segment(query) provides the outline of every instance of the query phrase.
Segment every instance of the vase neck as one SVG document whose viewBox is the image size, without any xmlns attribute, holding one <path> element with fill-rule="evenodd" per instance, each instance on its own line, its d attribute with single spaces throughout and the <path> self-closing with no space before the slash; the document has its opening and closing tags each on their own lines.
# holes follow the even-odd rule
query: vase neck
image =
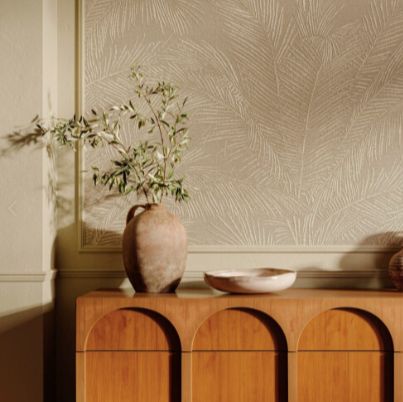
<svg viewBox="0 0 403 402">
<path fill-rule="evenodd" d="M 146 204 L 145 208 L 146 210 L 150 210 L 165 209 L 165 206 L 163 204 L 159 203 L 148 203 L 150 204 Z"/>
<path fill-rule="evenodd" d="M 129 211 L 126 218 L 126 223 L 127 225 L 134 216 L 135 216 L 136 212 L 140 208 L 144 210 L 145 211 L 166 211 L 166 209 L 164 205 L 160 203 L 149 203 L 147 204 L 138 204 L 133 206 Z"/>
</svg>

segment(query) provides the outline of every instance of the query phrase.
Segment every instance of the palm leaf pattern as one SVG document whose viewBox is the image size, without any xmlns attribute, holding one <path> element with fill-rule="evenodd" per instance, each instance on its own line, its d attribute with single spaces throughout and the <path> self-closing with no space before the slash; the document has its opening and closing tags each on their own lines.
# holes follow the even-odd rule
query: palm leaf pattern
<svg viewBox="0 0 403 402">
<path fill-rule="evenodd" d="M 363 0 L 358 6 L 347 0 L 158 0 L 84 0 L 84 87 L 82 92 L 85 108 L 100 107 L 129 97 L 127 67 L 135 61 L 140 61 L 155 80 L 163 78 L 178 83 L 191 100 L 192 132 L 192 148 L 182 164 L 193 199 L 186 205 L 168 205 L 180 216 L 187 227 L 191 245 L 269 246 L 306 246 L 367 244 L 386 245 L 394 242 L 394 236 L 403 225 L 403 0 Z M 83 178 L 84 195 L 83 216 L 84 223 L 83 242 L 85 246 L 102 247 L 118 246 L 126 208 L 136 199 L 120 201 L 96 192 L 87 178 Z M 85 165 L 108 160 L 111 156 L 107 150 L 100 154 L 85 154 Z M 125 135 L 135 135 L 127 129 Z"/>
</svg>

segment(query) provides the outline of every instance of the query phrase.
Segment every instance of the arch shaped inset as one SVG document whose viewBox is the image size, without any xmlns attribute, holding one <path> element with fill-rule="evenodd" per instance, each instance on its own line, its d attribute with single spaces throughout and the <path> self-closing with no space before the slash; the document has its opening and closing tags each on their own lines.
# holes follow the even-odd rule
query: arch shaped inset
<svg viewBox="0 0 403 402">
<path fill-rule="evenodd" d="M 342 350 L 363 351 L 393 351 L 393 343 L 391 335 L 385 324 L 377 317 L 373 314 L 364 310 L 353 308 L 336 308 L 321 313 L 310 321 L 306 326 L 300 335 L 297 349 L 301 351 L 306 350 L 333 350 L 338 351 Z"/>
<path fill-rule="evenodd" d="M 206 319 L 198 329 L 193 340 L 192 356 L 192 386 L 194 398 L 194 402 L 229 402 L 254 400 L 259 401 L 272 401 L 287 400 L 287 344 L 285 336 L 282 330 L 275 320 L 262 311 L 250 308 L 230 308 L 216 312 Z"/>
<path fill-rule="evenodd" d="M 281 328 L 275 320 L 261 311 L 249 308 L 229 308 L 215 313 L 206 319 L 199 327 L 194 337 L 192 349 L 196 351 L 199 350 L 252 350 L 283 351 L 287 351 L 287 343 L 286 338 Z"/>
<path fill-rule="evenodd" d="M 138 308 L 123 308 L 111 312 L 105 315 L 96 322 L 91 329 L 87 337 L 85 350 L 111 350 L 172 351 L 178 351 L 181 349 L 179 336 L 176 330 L 170 321 L 162 315 L 150 309 Z"/>
<path fill-rule="evenodd" d="M 370 312 L 355 308 L 345 308 L 341 307 L 322 312 L 310 321 L 301 333 L 298 345 L 297 361 L 298 385 L 297 393 L 298 400 L 311 401 L 327 401 L 342 402 L 347 401 L 383 402 L 393 400 L 393 380 L 394 376 L 393 347 L 392 337 L 385 324 L 380 319 Z M 319 387 L 317 379 L 321 379 Z"/>
</svg>

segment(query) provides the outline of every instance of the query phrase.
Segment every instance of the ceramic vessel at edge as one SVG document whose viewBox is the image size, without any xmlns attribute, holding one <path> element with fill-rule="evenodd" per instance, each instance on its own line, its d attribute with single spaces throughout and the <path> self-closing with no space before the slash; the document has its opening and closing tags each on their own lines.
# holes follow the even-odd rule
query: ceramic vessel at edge
<svg viewBox="0 0 403 402">
<path fill-rule="evenodd" d="M 389 263 L 389 267 L 388 270 L 389 276 L 392 281 L 394 285 L 399 291 L 403 291 L 403 249 L 394 255 L 393 255 Z"/>
<path fill-rule="evenodd" d="M 136 292 L 161 293 L 174 292 L 178 285 L 186 268 L 187 250 L 187 237 L 185 228 L 177 217 L 171 213 L 161 204 L 147 204 L 133 206 L 128 213 L 126 227 L 123 234 L 123 261 L 127 275 Z M 145 209 L 141 213 L 134 215 L 139 208 Z"/>
</svg>

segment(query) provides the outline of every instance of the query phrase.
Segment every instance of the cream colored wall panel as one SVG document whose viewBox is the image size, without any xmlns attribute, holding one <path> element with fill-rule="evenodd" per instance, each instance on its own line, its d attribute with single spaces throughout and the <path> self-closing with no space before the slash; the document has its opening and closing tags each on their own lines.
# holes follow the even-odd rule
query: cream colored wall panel
<svg viewBox="0 0 403 402">
<path fill-rule="evenodd" d="M 13 1 L 3 0 L 0 5 L 0 72 L 0 89 L 1 93 L 0 108 L 0 149 L 9 147 L 3 136 L 28 122 L 37 114 L 42 112 L 42 2 L 38 0 Z M 2 260 L 0 272 L 6 272 L 12 270 L 25 271 L 42 270 L 42 155 L 41 151 L 32 149 L 15 152 L 0 158 L 0 219 L 3 233 L 0 244 L 0 253 Z"/>
<path fill-rule="evenodd" d="M 108 1 L 82 0 L 82 17 L 81 100 L 84 111 L 127 99 L 131 94 L 128 69 L 133 62 L 139 62 L 151 78 L 171 80 L 179 85 L 190 100 L 192 146 L 183 166 L 192 198 L 186 206 L 170 206 L 181 217 L 187 228 L 191 246 L 248 247 L 288 248 L 301 247 L 309 250 L 329 246 L 351 247 L 396 245 L 398 232 L 403 224 L 401 201 L 403 197 L 403 132 L 402 128 L 403 82 L 403 2 L 399 0 L 364 0 L 357 2 L 345 0 L 295 0 L 141 1 Z M 107 250 L 119 247 L 125 212 L 137 200 L 105 199 L 103 192 L 93 188 L 89 176 L 83 176 L 80 241 L 83 249 Z M 98 152 L 86 152 L 83 159 L 84 167 L 107 162 L 110 156 L 106 150 Z"/>
<path fill-rule="evenodd" d="M 57 27 L 55 0 L 1 0 L 0 5 L 0 123 L 0 172 L 0 216 L 1 226 L 0 249 L 1 262 L 0 269 L 0 399 L 5 401 L 20 402 L 30 401 L 35 402 L 52 401 L 52 384 L 53 334 L 52 311 L 54 298 L 53 285 L 53 246 L 54 240 L 52 203 L 48 196 L 48 179 L 49 167 L 46 151 L 39 149 L 11 149 L 3 136 L 26 125 L 36 114 L 46 116 L 51 112 L 56 112 L 55 96 L 57 83 L 55 42 Z"/>
<path fill-rule="evenodd" d="M 1 193 L 0 202 L 0 217 L 4 233 L 0 246 L 0 252 L 3 262 L 0 266 L 0 272 L 38 272 L 52 269 L 51 257 L 54 237 L 53 224 L 53 208 L 50 188 L 49 173 L 53 173 L 46 152 L 37 148 L 25 149 L 13 148 L 4 136 L 27 125 L 36 114 L 46 116 L 57 111 L 56 97 L 57 81 L 56 57 L 57 53 L 56 41 L 57 35 L 56 0 L 14 2 L 5 0 L 0 3 L 0 56 L 2 60 L 0 67 L 2 97 L 0 111 L 0 147 L 1 151 L 0 166 L 1 173 L 0 180 Z"/>
</svg>

